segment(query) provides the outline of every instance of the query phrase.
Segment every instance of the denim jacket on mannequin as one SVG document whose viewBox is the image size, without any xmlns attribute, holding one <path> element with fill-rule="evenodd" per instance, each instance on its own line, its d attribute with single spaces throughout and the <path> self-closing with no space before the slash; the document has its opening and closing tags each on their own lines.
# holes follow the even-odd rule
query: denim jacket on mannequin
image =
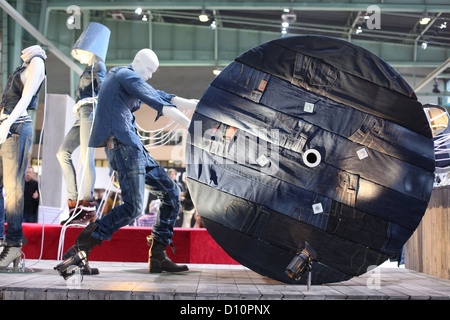
<svg viewBox="0 0 450 320">
<path fill-rule="evenodd" d="M 90 98 L 98 96 L 99 91 L 107 73 L 105 63 L 102 61 L 98 61 L 92 66 L 86 67 L 79 80 L 78 87 L 76 94 L 76 102 L 85 98 Z M 94 88 L 94 93 L 93 95 L 92 88 Z"/>
<path fill-rule="evenodd" d="M 1 109 L 3 114 L 11 114 L 17 104 L 21 98 L 24 86 L 21 79 L 21 74 L 29 64 L 25 64 L 27 65 L 22 65 L 15 70 L 14 73 L 9 76 L 7 84 L 4 90 L 1 105 Z M 41 84 L 35 95 L 33 96 L 27 109 L 32 110 L 37 108 L 37 102 L 42 83 Z M 38 55 L 30 59 L 31 60 L 36 57 L 42 58 L 45 63 L 45 58 Z"/>
<path fill-rule="evenodd" d="M 141 103 L 145 103 L 157 111 L 156 121 L 162 114 L 163 106 L 176 106 L 170 102 L 174 95 L 155 89 L 147 83 L 135 72 L 130 64 L 129 66 L 116 67 L 110 70 L 104 82 L 98 98 L 98 104 L 89 144 L 90 147 L 100 147 L 106 145 L 106 140 L 112 136 L 124 144 L 137 147 L 142 150 L 143 146 L 137 133 L 134 112 L 140 109 Z"/>
</svg>

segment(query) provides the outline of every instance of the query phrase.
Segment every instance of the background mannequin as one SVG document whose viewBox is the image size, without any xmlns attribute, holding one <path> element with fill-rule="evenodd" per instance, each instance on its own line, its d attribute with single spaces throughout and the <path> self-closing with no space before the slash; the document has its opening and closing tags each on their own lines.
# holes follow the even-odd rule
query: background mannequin
<svg viewBox="0 0 450 320">
<path fill-rule="evenodd" d="M 5 268 L 12 262 L 16 265 L 20 259 L 23 234 L 22 235 L 23 202 L 25 174 L 28 163 L 28 157 L 32 143 L 32 119 L 28 116 L 27 109 L 36 109 L 38 93 L 45 75 L 45 63 L 46 55 L 40 46 L 33 46 L 23 50 L 21 58 L 24 62 L 9 78 L 2 98 L 0 118 L 0 157 L 3 170 L 1 174 L 1 184 L 4 185 L 6 196 L 6 216 L 8 224 L 6 239 L 6 243 L 0 255 L 0 267 Z"/>
<path fill-rule="evenodd" d="M 93 120 L 97 96 L 106 75 L 106 67 L 103 61 L 97 61 L 94 54 L 84 50 L 76 49 L 76 56 L 80 63 L 88 65 L 80 77 L 78 86 L 76 102 L 73 109 L 76 119 L 74 124 L 67 134 L 57 153 L 57 157 L 61 167 L 66 184 L 68 196 L 68 205 L 70 212 L 70 217 L 74 214 L 78 216 L 69 223 L 85 224 L 92 219 L 96 218 L 95 203 L 92 198 L 95 181 L 95 173 L 94 150 L 88 147 L 88 143 Z M 80 186 L 77 185 L 76 171 L 72 159 L 72 154 L 80 146 L 80 159 L 83 166 L 81 182 Z M 79 205 L 80 210 L 73 210 Z M 61 222 L 63 225 L 66 221 Z"/>
<path fill-rule="evenodd" d="M 71 55 L 81 63 L 88 65 L 80 77 L 76 97 L 76 102 L 73 108 L 76 120 L 73 126 L 68 132 L 57 153 L 57 157 L 66 183 L 68 197 L 69 219 L 61 222 L 61 224 L 86 224 L 91 220 L 96 220 L 96 203 L 93 199 L 95 180 L 95 173 L 94 150 L 88 147 L 88 143 L 94 118 L 97 99 L 100 89 L 106 75 L 105 59 L 109 42 L 110 30 L 102 24 L 90 22 L 72 48 Z M 80 158 L 83 168 L 81 178 L 78 186 L 75 167 L 72 160 L 72 154 L 80 146 Z"/>
</svg>

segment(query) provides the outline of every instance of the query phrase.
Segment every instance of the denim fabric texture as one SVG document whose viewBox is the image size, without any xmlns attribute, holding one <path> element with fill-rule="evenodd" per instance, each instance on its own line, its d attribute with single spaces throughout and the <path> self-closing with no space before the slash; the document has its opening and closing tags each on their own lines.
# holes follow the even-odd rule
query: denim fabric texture
<svg viewBox="0 0 450 320">
<path fill-rule="evenodd" d="M 78 108 L 75 115 L 76 121 L 65 137 L 57 153 L 57 157 L 60 164 L 63 176 L 66 183 L 66 187 L 69 200 L 75 201 L 79 199 L 79 192 L 81 195 L 80 200 L 91 200 L 94 192 L 95 178 L 95 171 L 94 150 L 88 147 L 95 109 L 95 105 L 91 103 L 87 103 Z M 100 61 L 90 66 L 86 67 L 79 80 L 76 96 L 76 102 L 86 98 L 90 98 L 97 97 L 106 76 L 106 67 L 104 61 Z M 82 166 L 81 190 L 78 190 L 76 174 L 76 171 L 72 161 L 72 153 L 80 146 L 80 158 Z"/>
<path fill-rule="evenodd" d="M 11 114 L 11 113 L 18 102 L 21 98 L 23 89 L 23 84 L 20 75 L 27 68 L 28 64 L 19 66 L 9 77 L 3 92 L 2 99 L 0 106 L 3 114 Z M 27 109 L 36 109 L 37 107 L 38 98 L 42 84 L 42 82 L 37 91 L 34 96 L 33 96 Z M 29 61 L 35 58 L 41 58 L 45 61 L 44 57 L 39 56 L 32 57 Z"/>
<path fill-rule="evenodd" d="M 77 201 L 79 194 L 81 199 L 89 200 L 93 197 L 96 174 L 95 172 L 94 149 L 88 147 L 89 140 L 91 131 L 94 113 L 94 108 L 92 104 L 84 104 L 77 110 L 76 117 L 76 121 L 65 137 L 56 155 L 59 162 L 66 185 L 68 197 L 69 200 Z M 80 160 L 82 164 L 81 173 L 82 171 L 81 186 L 77 186 L 76 170 L 72 160 L 72 153 L 80 146 Z"/>
<path fill-rule="evenodd" d="M 251 141 L 256 141 L 257 137 L 267 140 L 272 144 L 297 152 L 301 155 L 308 149 L 316 149 L 321 153 L 323 162 L 333 166 L 338 162 L 340 168 L 352 174 L 356 174 L 366 179 L 421 200 L 426 200 L 427 191 L 434 180 L 434 174 L 418 166 L 412 165 L 407 161 L 402 161 L 391 156 L 383 149 L 372 143 L 364 149 L 368 156 L 363 159 L 357 158 L 357 152 L 365 147 L 364 146 L 336 134 L 330 132 L 303 120 L 248 101 L 241 101 L 237 107 L 231 108 L 229 104 L 237 101 L 236 97 L 220 93 L 218 89 L 208 88 L 210 96 L 217 98 L 219 102 L 215 103 L 215 110 L 222 110 L 220 122 L 201 116 L 205 109 L 201 108 L 197 111 L 199 115 L 192 120 L 205 123 L 203 135 L 193 134 L 197 142 L 197 146 L 205 148 L 214 153 L 219 152 L 204 144 L 210 144 L 215 146 L 220 143 L 218 138 L 213 141 L 207 139 L 205 132 L 219 126 L 221 122 L 229 123 L 239 129 L 234 136 L 234 140 L 240 139 L 240 133 Z M 242 153 L 242 146 L 237 140 L 237 143 L 229 142 L 226 149 L 230 159 L 235 161 L 232 157 Z M 249 127 L 246 121 L 246 113 L 252 113 L 252 133 L 245 129 Z M 276 127 L 280 128 L 277 137 L 269 136 L 270 130 Z M 244 116 L 236 118 L 230 112 L 238 112 Z M 258 150 L 249 146 L 246 150 L 255 152 Z M 208 103 L 209 99 L 205 97 L 202 103 Z M 211 109 L 206 112 L 211 116 Z M 430 165 L 435 162 L 431 158 Z M 225 100 L 228 105 L 223 107 Z M 237 145 L 238 150 L 232 150 Z M 222 144 L 221 150 L 225 149 Z M 429 154 L 433 154 L 432 149 Z"/>
<path fill-rule="evenodd" d="M 102 89 L 99 94 L 95 119 L 89 143 L 89 147 L 101 147 L 106 145 L 106 141 L 111 135 L 124 144 L 138 147 L 142 150 L 143 146 L 137 133 L 136 129 L 134 112 L 138 110 L 143 102 L 158 112 L 157 118 L 161 116 L 163 106 L 175 106 L 170 102 L 173 95 L 155 89 L 144 81 L 134 71 L 130 64 L 128 67 L 116 67 L 110 70 L 104 82 Z"/>
<path fill-rule="evenodd" d="M 24 117 L 23 121 L 14 123 L 10 128 L 11 133 L 3 144 L 0 145 L 0 185 L 4 186 L 6 197 L 5 205 L 6 219 L 8 226 L 6 232 L 6 240 L 8 244 L 17 245 L 21 243 L 23 238 L 22 229 L 24 198 L 25 175 L 28 163 L 28 157 L 32 144 L 32 123 L 30 117 Z"/>
<path fill-rule="evenodd" d="M 427 121 L 423 116 L 422 106 L 417 100 L 415 93 L 401 76 L 389 65 L 371 53 L 346 41 L 327 37 L 311 36 L 305 36 L 301 38 L 293 37 L 271 41 L 248 51 L 236 58 L 236 61 L 272 75 L 313 92 L 336 101 L 343 103 L 359 110 L 396 123 L 406 128 L 431 138 L 431 130 Z M 267 59 L 268 56 L 276 56 L 278 59 Z"/>
<path fill-rule="evenodd" d="M 117 67 L 110 70 L 102 86 L 99 96 L 98 103 L 89 144 L 90 147 L 106 147 L 111 168 L 117 171 L 121 188 L 123 204 L 112 209 L 107 215 L 96 221 L 98 228 L 92 235 L 101 240 L 109 240 L 112 234 L 121 227 L 127 225 L 142 214 L 145 187 L 162 201 L 160 211 L 155 224 L 152 229 L 152 233 L 157 241 L 167 245 L 171 244 L 173 229 L 180 206 L 180 191 L 177 185 L 173 182 L 165 171 L 150 155 L 144 147 L 137 133 L 134 112 L 138 110 L 142 101 L 158 112 L 157 118 L 161 115 L 163 106 L 175 106 L 170 102 L 173 95 L 153 88 L 139 77 L 130 65 L 126 67 Z"/>
<path fill-rule="evenodd" d="M 103 61 L 99 61 L 91 66 L 86 67 L 79 79 L 78 85 L 76 93 L 76 102 L 82 99 L 87 98 L 97 97 L 107 73 L 105 64 Z"/>
<path fill-rule="evenodd" d="M 118 178 L 121 189 L 121 193 L 123 204 L 115 207 L 106 215 L 100 219 L 96 221 L 98 227 L 92 235 L 101 240 L 110 240 L 112 235 L 121 227 L 128 225 L 142 214 L 144 197 L 144 188 L 146 188 L 153 194 L 157 196 L 161 201 L 160 211 L 152 231 L 155 236 L 155 239 L 167 245 L 171 244 L 171 239 L 173 235 L 173 229 L 178 213 L 180 205 L 180 192 L 178 187 L 168 175 L 164 169 L 151 157 L 145 149 L 143 150 L 134 146 L 129 146 L 115 140 L 113 145 L 108 147 L 108 155 L 111 167 L 118 172 Z"/>
<path fill-rule="evenodd" d="M 249 67 L 237 62 L 233 62 L 222 71 L 223 75 L 215 78 L 213 85 L 209 87 L 200 101 L 200 105 L 207 105 L 214 102 L 215 108 L 199 108 L 199 112 L 205 115 L 237 127 L 243 127 L 254 132 L 263 127 L 262 122 L 266 122 L 266 127 L 271 128 L 284 129 L 287 125 L 294 126 L 296 121 L 301 119 L 321 128 L 388 155 L 411 163 L 432 171 L 434 167 L 433 147 L 429 142 L 429 138 L 391 122 L 362 112 L 356 109 L 326 98 L 273 76 Z M 307 104 L 314 105 L 314 112 L 308 112 L 304 109 Z M 287 122 L 286 118 L 291 119 L 288 125 L 281 122 Z M 261 122 L 254 123 L 253 117 Z M 235 117 L 237 111 L 241 116 Z M 251 101 L 239 99 L 243 97 Z M 260 107 L 265 105 L 271 109 Z M 416 141 L 412 145 L 409 141 Z M 217 115 L 216 109 L 220 111 Z"/>
<path fill-rule="evenodd" d="M 213 80 L 201 99 L 191 122 L 186 150 L 188 183 L 195 205 L 221 246 L 240 262 L 275 279 L 288 282 L 284 269 L 302 244 L 308 242 L 317 253 L 312 272 L 313 283 L 334 282 L 364 273 L 370 265 L 377 265 L 399 252 L 418 225 L 427 207 L 434 181 L 434 151 L 430 128 L 424 112 L 413 91 L 403 78 L 390 66 L 368 51 L 341 40 L 318 36 L 281 38 L 252 49 L 238 57 Z M 272 252 L 274 261 L 264 255 L 255 255 L 259 248 Z M 241 243 L 230 238 L 242 239 Z"/>
<path fill-rule="evenodd" d="M 5 218 L 5 207 L 4 209 L 5 203 L 3 193 L 3 185 L 0 189 L 0 239 L 4 239 L 5 237 L 5 225 L 4 225 L 6 221 Z"/>
</svg>

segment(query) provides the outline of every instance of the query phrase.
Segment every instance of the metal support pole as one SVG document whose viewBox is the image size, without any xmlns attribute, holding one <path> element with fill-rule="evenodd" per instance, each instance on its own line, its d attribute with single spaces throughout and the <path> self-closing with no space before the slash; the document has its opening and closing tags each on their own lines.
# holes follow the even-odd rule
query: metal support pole
<svg viewBox="0 0 450 320">
<path fill-rule="evenodd" d="M 423 88 L 423 87 L 444 71 L 449 67 L 450 67 L 450 58 L 448 58 L 443 64 L 434 70 L 423 79 L 414 89 L 416 92 Z"/>
</svg>

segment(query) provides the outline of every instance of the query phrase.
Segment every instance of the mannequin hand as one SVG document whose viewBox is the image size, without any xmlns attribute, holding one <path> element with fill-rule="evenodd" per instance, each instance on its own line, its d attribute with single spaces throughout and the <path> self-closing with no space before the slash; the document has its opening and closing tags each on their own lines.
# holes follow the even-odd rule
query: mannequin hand
<svg viewBox="0 0 450 320">
<path fill-rule="evenodd" d="M 8 135 L 10 132 L 10 128 L 11 124 L 6 120 L 5 121 L 4 120 L 0 126 L 0 144 L 2 144 L 7 139 Z"/>
<path fill-rule="evenodd" d="M 171 103 L 175 104 L 179 110 L 188 110 L 195 109 L 199 100 L 193 99 L 187 99 L 176 96 L 175 96 L 171 99 Z"/>
</svg>

